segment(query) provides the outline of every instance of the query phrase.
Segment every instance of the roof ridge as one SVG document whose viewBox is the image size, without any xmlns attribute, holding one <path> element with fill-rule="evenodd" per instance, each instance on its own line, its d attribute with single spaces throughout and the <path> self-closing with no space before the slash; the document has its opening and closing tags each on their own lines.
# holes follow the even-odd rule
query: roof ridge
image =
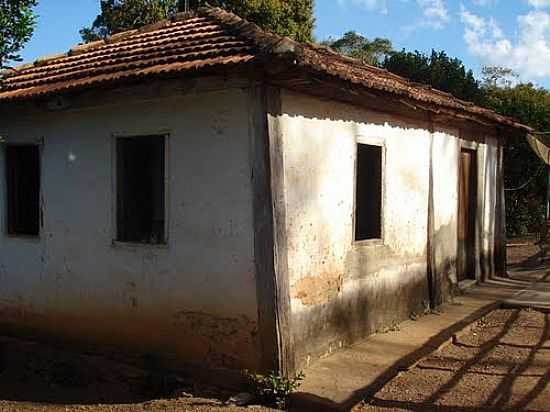
<svg viewBox="0 0 550 412">
<path fill-rule="evenodd" d="M 479 107 L 482 111 L 490 113 L 497 114 L 492 110 L 475 105 L 475 103 L 458 98 L 451 93 L 434 88 L 428 84 L 415 82 L 408 78 L 394 73 L 384 68 L 382 68 L 366 63 L 359 59 L 344 55 L 325 45 L 312 43 L 301 43 L 287 37 L 267 31 L 239 16 L 218 7 L 203 7 L 198 10 L 198 15 L 205 15 L 215 19 L 219 23 L 232 30 L 238 35 L 243 36 L 260 47 L 263 53 L 270 55 L 292 54 L 298 58 L 302 55 L 305 48 L 309 48 L 315 52 L 320 53 L 326 53 L 340 61 L 347 64 L 352 64 L 358 68 L 383 75 L 393 79 L 401 83 L 403 87 L 423 89 L 440 96 L 446 96 L 465 106 L 472 106 Z"/>
<path fill-rule="evenodd" d="M 198 15 L 212 18 L 221 25 L 238 36 L 242 36 L 256 46 L 263 55 L 276 55 L 293 54 L 298 55 L 302 53 L 304 45 L 288 37 L 277 34 L 261 28 L 256 24 L 249 21 L 233 13 L 218 7 L 207 7 L 202 7 L 197 10 Z"/>
</svg>

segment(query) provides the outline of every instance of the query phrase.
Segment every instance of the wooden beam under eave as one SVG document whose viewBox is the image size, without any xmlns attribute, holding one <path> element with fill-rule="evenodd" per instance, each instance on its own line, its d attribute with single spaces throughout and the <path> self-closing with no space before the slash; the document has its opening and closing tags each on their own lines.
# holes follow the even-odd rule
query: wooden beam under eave
<svg viewBox="0 0 550 412">
<path fill-rule="evenodd" d="M 277 87 L 325 99 L 346 103 L 365 108 L 371 111 L 385 115 L 396 116 L 401 120 L 408 119 L 415 121 L 416 124 L 420 123 L 428 129 L 429 124 L 428 113 L 423 109 L 409 103 L 405 104 L 398 96 L 367 89 L 359 85 L 354 85 L 341 79 L 327 78 L 321 75 L 315 75 L 303 72 L 297 73 L 295 72 L 291 75 L 279 74 L 278 76 L 270 78 L 270 84 Z"/>
<path fill-rule="evenodd" d="M 516 127 L 511 124 L 506 124 L 479 114 L 460 109 L 417 100 L 401 95 L 369 88 L 362 84 L 352 82 L 339 77 L 320 72 L 314 72 L 287 62 L 276 65 L 276 69 L 267 70 L 270 83 L 279 87 L 318 97 L 357 105 L 382 114 L 390 114 L 425 123 L 427 128 L 429 123 L 428 116 L 432 114 L 434 123 L 449 125 L 459 128 L 463 128 L 465 122 L 477 130 L 484 129 L 487 134 L 494 135 L 496 128 L 506 129 L 509 136 L 519 136 L 527 134 L 520 126 Z"/>
</svg>

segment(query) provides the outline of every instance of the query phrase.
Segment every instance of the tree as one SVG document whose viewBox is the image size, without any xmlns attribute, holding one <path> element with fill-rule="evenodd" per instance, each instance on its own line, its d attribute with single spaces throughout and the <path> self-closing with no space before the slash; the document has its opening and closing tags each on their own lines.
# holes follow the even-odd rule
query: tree
<svg viewBox="0 0 550 412">
<path fill-rule="evenodd" d="M 482 69 L 482 83 L 483 87 L 510 87 L 518 78 L 518 74 L 510 69 L 498 66 L 484 66 Z"/>
<path fill-rule="evenodd" d="M 545 201 L 547 186 L 547 168 L 531 149 L 526 139 L 509 138 L 506 142 L 504 154 L 505 170 L 505 186 L 509 189 L 506 193 L 506 200 L 507 230 L 510 235 L 523 235 L 536 232 L 540 229 L 545 212 Z M 503 115 L 512 117 L 536 130 L 545 132 L 550 131 L 550 91 L 529 83 L 514 86 L 498 87 L 494 85 L 484 87 L 485 97 L 484 106 L 489 108 Z M 498 71 L 502 73 L 508 73 L 508 71 Z"/>
<path fill-rule="evenodd" d="M 382 67 L 389 71 L 407 78 L 415 82 L 427 84 L 437 89 L 450 93 L 459 98 L 480 104 L 483 100 L 483 92 L 472 71 L 465 68 L 461 60 L 449 57 L 445 52 L 432 50 L 429 56 L 418 51 L 410 52 L 405 50 L 394 51 L 390 40 L 383 38 L 376 38 L 372 41 L 357 32 L 349 31 L 340 38 L 327 40 L 323 43 L 336 51 L 348 56 L 360 59 L 366 63 Z"/>
<path fill-rule="evenodd" d="M 101 12 L 94 21 L 91 27 L 81 29 L 80 33 L 84 41 L 88 42 L 105 38 L 117 32 L 123 31 L 136 28 L 162 20 L 176 13 L 179 8 L 179 0 L 101 0 L 100 6 Z"/>
<path fill-rule="evenodd" d="M 20 61 L 21 59 L 19 52 L 27 41 L 30 40 L 33 33 L 35 23 L 34 8 L 37 4 L 37 0 L 0 0 L 0 68 L 4 68 L 8 61 Z"/>
<path fill-rule="evenodd" d="M 263 28 L 294 39 L 300 41 L 311 41 L 314 24 L 313 9 L 313 0 L 189 0 L 189 9 L 195 9 L 206 4 L 221 7 L 255 23 Z M 93 22 L 91 27 L 83 28 L 80 32 L 84 41 L 88 42 L 104 38 L 117 32 L 135 28 L 167 18 L 178 12 L 185 10 L 186 1 L 182 0 L 101 0 L 101 12 Z"/>
<path fill-rule="evenodd" d="M 323 44 L 342 54 L 359 59 L 368 64 L 379 66 L 382 64 L 386 57 L 390 55 L 393 51 L 392 44 L 390 40 L 383 38 L 376 38 L 372 41 L 360 34 L 353 31 L 348 31 L 340 39 L 329 39 L 321 44 Z"/>
<path fill-rule="evenodd" d="M 407 78 L 413 81 L 426 84 L 443 91 L 453 94 L 454 96 L 465 100 L 472 101 L 479 104 L 483 102 L 483 91 L 474 76 L 472 70 L 467 70 L 461 60 L 449 57 L 444 51 L 439 51 L 432 50 L 431 55 L 426 55 L 418 51 L 412 52 L 403 51 L 391 53 L 383 63 L 383 67 L 392 72 Z"/>
</svg>

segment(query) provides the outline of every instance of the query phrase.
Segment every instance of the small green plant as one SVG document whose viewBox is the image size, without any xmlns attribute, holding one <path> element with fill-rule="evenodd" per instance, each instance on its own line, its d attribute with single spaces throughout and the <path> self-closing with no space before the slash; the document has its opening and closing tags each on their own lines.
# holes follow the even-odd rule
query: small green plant
<svg viewBox="0 0 550 412">
<path fill-rule="evenodd" d="M 268 405 L 275 405 L 280 409 L 285 410 L 287 407 L 289 395 L 298 389 L 305 376 L 302 371 L 293 378 L 288 378 L 283 376 L 278 373 L 273 371 L 266 375 L 257 374 L 253 374 L 246 371 L 246 376 L 249 382 L 251 390 L 257 397 L 262 402 Z"/>
</svg>

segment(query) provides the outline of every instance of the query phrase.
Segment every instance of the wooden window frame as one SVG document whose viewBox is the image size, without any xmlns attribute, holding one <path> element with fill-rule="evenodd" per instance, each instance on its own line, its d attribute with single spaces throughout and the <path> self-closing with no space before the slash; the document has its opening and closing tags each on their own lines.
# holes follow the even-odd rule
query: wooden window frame
<svg viewBox="0 0 550 412">
<path fill-rule="evenodd" d="M 111 141 L 112 199 L 112 219 L 112 240 L 111 245 L 116 248 L 133 250 L 140 248 L 165 249 L 169 247 L 170 239 L 170 235 L 169 231 L 170 225 L 170 155 L 170 147 L 171 141 L 169 132 L 164 131 L 154 131 L 143 133 L 117 133 L 111 135 Z M 164 237 L 161 243 L 152 243 L 132 241 L 118 241 L 118 176 L 117 143 L 119 139 L 126 139 L 138 138 L 142 137 L 164 137 Z"/>
<path fill-rule="evenodd" d="M 358 137 L 355 142 L 354 153 L 354 162 L 353 177 L 354 181 L 353 186 L 353 208 L 352 231 L 352 244 L 356 246 L 383 246 L 385 243 L 385 223 L 386 201 L 386 166 L 387 150 L 385 140 L 380 138 L 372 138 Z M 381 188 L 380 227 L 381 236 L 379 238 L 356 240 L 356 234 L 357 206 L 357 190 L 358 178 L 357 174 L 359 145 L 363 145 L 376 146 L 381 148 Z"/>
<path fill-rule="evenodd" d="M 26 142 L 3 143 L 4 161 L 5 207 L 4 216 L 5 228 L 4 232 L 7 238 L 24 239 L 32 241 L 38 241 L 41 239 L 43 224 L 42 195 L 42 143 Z M 10 208 L 8 172 L 8 160 L 7 149 L 11 147 L 30 147 L 28 146 L 36 147 L 38 155 L 38 170 L 39 174 L 38 189 L 38 230 L 36 234 L 31 234 L 11 232 L 10 229 L 10 217 L 9 208 Z"/>
</svg>

